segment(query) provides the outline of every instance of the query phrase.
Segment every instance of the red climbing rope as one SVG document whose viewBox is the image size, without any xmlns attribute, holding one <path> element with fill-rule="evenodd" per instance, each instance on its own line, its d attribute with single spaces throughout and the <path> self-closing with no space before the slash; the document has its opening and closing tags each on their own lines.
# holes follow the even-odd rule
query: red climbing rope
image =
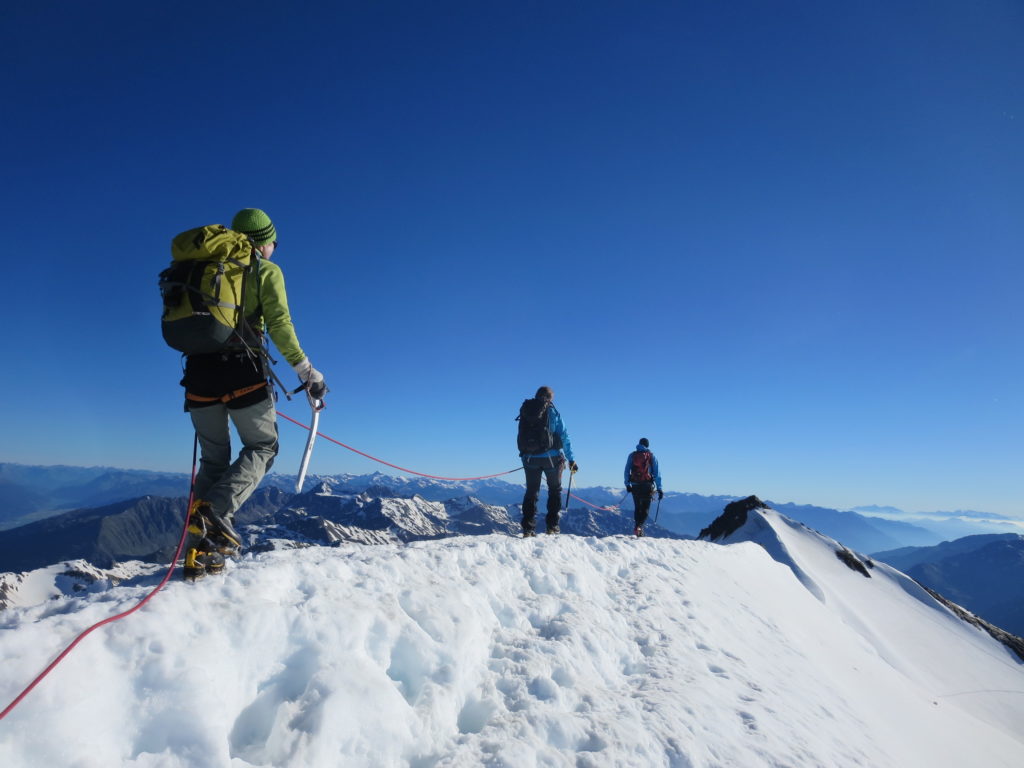
<svg viewBox="0 0 1024 768">
<path fill-rule="evenodd" d="M 194 446 L 192 480 L 183 529 L 176 550 L 167 571 L 159 584 L 134 606 L 127 610 L 96 623 L 84 630 L 0 713 L 0 721 L 4 718 L 87 636 L 95 630 L 105 625 L 123 618 L 135 612 L 144 606 L 170 579 L 182 550 L 187 537 L 189 514 L 192 505 L 196 468 L 196 452 L 198 441 L 198 435 Z"/>
<path fill-rule="evenodd" d="M 521 467 L 490 475 L 475 477 L 466 477 L 460 478 L 431 475 L 404 468 L 375 457 L 328 436 L 317 430 L 316 434 L 324 439 L 374 461 L 404 472 L 427 478 L 451 481 L 464 481 L 490 479 L 522 470 Z M 310 427 L 277 410 L 277 415 L 309 431 Z"/>
<path fill-rule="evenodd" d="M 143 607 L 170 579 L 187 537 L 188 514 L 186 514 L 185 523 L 173 558 L 161 582 L 132 608 L 94 624 L 79 634 L 27 687 L 0 713 L 0 721 L 17 706 L 82 640 L 96 629 L 130 615 Z M 432 475 L 401 467 L 370 455 L 322 433 L 316 432 L 320 437 L 374 461 L 410 474 L 433 479 L 453 481 L 463 481 L 489 479 L 519 471 L 521 467 L 486 476 L 457 478 Z M 277 415 L 307 430 L 311 428 L 279 411 Z M 195 482 L 198 435 L 193 453 L 192 486 Z M 190 491 L 187 510 L 191 509 L 194 494 Z"/>
<path fill-rule="evenodd" d="M 615 512 L 621 511 L 619 506 L 622 502 L 621 500 L 617 505 L 609 506 L 602 506 L 596 505 L 574 494 L 570 493 L 571 498 L 575 499 L 595 509 L 606 511 Z"/>
</svg>

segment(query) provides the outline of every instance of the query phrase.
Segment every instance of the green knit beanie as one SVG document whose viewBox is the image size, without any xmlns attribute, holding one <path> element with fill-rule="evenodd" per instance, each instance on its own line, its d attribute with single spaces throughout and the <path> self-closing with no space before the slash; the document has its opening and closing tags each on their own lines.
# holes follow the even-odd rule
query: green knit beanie
<svg viewBox="0 0 1024 768">
<path fill-rule="evenodd" d="M 277 240 L 276 230 L 270 218 L 263 210 L 255 208 L 246 208 L 239 211 L 235 216 L 232 222 L 231 229 L 249 236 L 256 246 L 261 246 Z"/>
</svg>

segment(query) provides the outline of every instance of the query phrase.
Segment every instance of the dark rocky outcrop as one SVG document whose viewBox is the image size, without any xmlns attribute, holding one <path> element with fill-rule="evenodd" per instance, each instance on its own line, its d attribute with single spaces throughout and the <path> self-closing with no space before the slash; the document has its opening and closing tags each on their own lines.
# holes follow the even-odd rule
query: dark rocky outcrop
<svg viewBox="0 0 1024 768">
<path fill-rule="evenodd" d="M 835 551 L 837 558 L 850 568 L 868 578 L 872 577 L 867 568 L 874 566 L 870 561 L 862 561 L 855 553 L 844 547 Z"/>
<path fill-rule="evenodd" d="M 723 513 L 711 523 L 711 525 L 701 530 L 698 538 L 716 541 L 729 536 L 745 524 L 747 520 L 748 513 L 753 510 L 767 507 L 767 505 L 754 494 L 743 499 L 729 503 L 724 509 Z"/>
</svg>

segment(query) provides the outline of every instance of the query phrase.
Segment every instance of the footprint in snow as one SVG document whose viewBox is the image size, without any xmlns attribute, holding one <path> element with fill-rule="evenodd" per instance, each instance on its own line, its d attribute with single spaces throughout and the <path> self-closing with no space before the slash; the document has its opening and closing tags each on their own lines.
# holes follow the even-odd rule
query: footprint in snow
<svg viewBox="0 0 1024 768">
<path fill-rule="evenodd" d="M 722 678 L 727 679 L 730 677 L 727 671 L 721 667 L 717 666 L 718 665 L 708 664 L 708 670 L 712 673 Z"/>
<path fill-rule="evenodd" d="M 755 716 L 750 713 L 742 710 L 737 712 L 737 713 L 749 731 L 759 731 Z"/>
</svg>

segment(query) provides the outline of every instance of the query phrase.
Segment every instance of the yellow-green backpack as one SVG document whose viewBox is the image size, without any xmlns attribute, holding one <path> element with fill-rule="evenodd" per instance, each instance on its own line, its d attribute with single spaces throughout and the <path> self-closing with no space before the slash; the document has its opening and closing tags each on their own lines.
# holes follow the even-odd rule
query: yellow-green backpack
<svg viewBox="0 0 1024 768">
<path fill-rule="evenodd" d="M 216 352 L 228 346 L 260 346 L 259 335 L 252 330 L 247 322 L 244 302 L 246 283 L 255 278 L 259 260 L 252 243 L 246 235 L 228 229 L 222 225 L 210 225 L 184 232 L 173 238 L 171 245 L 172 264 L 160 273 L 159 284 L 164 306 L 161 322 L 163 337 L 169 346 L 188 355 Z"/>
</svg>

